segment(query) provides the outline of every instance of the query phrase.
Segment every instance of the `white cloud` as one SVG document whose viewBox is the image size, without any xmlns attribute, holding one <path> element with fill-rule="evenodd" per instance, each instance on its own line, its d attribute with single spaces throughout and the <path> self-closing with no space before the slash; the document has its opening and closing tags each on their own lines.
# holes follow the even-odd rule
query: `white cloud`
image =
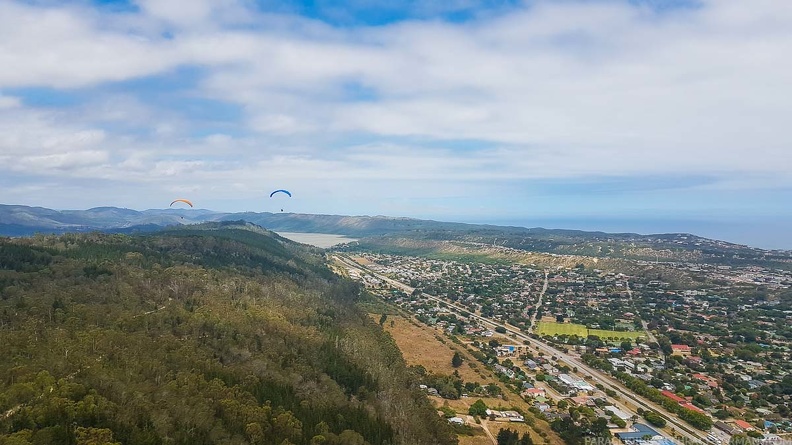
<svg viewBox="0 0 792 445">
<path fill-rule="evenodd" d="M 0 155 L 6 167 L 66 178 L 103 178 L 182 190 L 201 190 L 219 198 L 224 193 L 257 194 L 271 185 L 291 181 L 329 190 L 327 184 L 347 193 L 392 193 L 393 183 L 443 181 L 454 186 L 432 188 L 433 192 L 452 197 L 466 181 L 658 175 L 717 176 L 729 188 L 792 186 L 792 138 L 787 123 L 792 92 L 792 4 L 770 0 L 711 0 L 698 7 L 659 13 L 623 2 L 541 1 L 506 14 L 460 23 L 413 21 L 378 27 L 336 28 L 313 20 L 251 11 L 245 1 L 140 0 L 141 13 L 109 14 L 78 6 L 47 7 L 0 1 L 0 67 L 0 87 L 41 86 L 93 94 L 91 88 L 113 82 L 174 73 L 178 67 L 202 67 L 196 86 L 184 96 L 228 101 L 241 107 L 241 118 L 223 128 L 205 128 L 182 110 L 158 108 L 132 90 L 87 97 L 80 104 L 57 111 L 27 107 L 22 96 L 0 96 Z M 355 188 L 355 181 L 380 185 Z"/>
<path fill-rule="evenodd" d="M 15 97 L 7 96 L 0 94 L 0 110 L 19 107 L 21 103 L 19 98 Z"/>
</svg>

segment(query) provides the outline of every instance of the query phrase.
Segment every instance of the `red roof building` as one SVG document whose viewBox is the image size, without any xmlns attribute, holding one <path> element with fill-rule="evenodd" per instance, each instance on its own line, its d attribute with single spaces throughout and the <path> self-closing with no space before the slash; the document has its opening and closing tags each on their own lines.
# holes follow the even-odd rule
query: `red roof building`
<svg viewBox="0 0 792 445">
<path fill-rule="evenodd" d="M 683 407 L 683 408 L 698 412 L 704 414 L 705 414 L 705 411 L 691 403 L 686 402 L 682 404 L 679 405 Z"/>
<path fill-rule="evenodd" d="M 735 420 L 734 422 L 736 426 L 747 432 L 750 431 L 754 431 L 755 427 L 749 423 L 745 421 L 741 420 Z"/>
<path fill-rule="evenodd" d="M 687 400 L 683 398 L 678 396 L 670 391 L 666 390 L 664 390 L 660 393 L 664 396 L 674 401 L 679 404 L 687 403 Z"/>
</svg>

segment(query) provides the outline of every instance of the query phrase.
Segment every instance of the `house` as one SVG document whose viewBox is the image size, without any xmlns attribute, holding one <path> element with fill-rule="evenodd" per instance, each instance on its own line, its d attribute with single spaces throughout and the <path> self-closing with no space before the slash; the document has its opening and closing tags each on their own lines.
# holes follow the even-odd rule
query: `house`
<svg viewBox="0 0 792 445">
<path fill-rule="evenodd" d="M 664 390 L 660 393 L 664 396 L 670 399 L 679 404 L 687 403 L 687 400 L 675 394 L 668 390 Z"/>
<path fill-rule="evenodd" d="M 487 409 L 486 414 L 491 417 L 495 417 L 496 421 L 520 422 L 524 422 L 524 417 L 515 411 L 499 411 Z"/>
<path fill-rule="evenodd" d="M 700 373 L 695 373 L 697 374 L 692 374 L 691 377 L 702 382 L 706 383 L 710 388 L 714 388 L 718 387 L 718 382 L 714 378 Z"/>
<path fill-rule="evenodd" d="M 516 373 L 512 370 L 505 367 L 501 365 L 495 365 L 494 367 L 496 372 L 504 375 L 508 377 L 509 378 L 514 378 Z"/>
<path fill-rule="evenodd" d="M 453 417 L 448 419 L 448 422 L 454 424 L 460 425 L 464 425 L 465 424 L 465 420 L 463 418 L 457 417 Z"/>
<path fill-rule="evenodd" d="M 749 389 L 754 390 L 766 385 L 766 383 L 762 381 L 753 379 L 748 381 Z"/>
<path fill-rule="evenodd" d="M 545 396 L 545 390 L 542 388 L 528 388 L 530 389 L 526 389 L 521 393 L 525 397 L 531 397 L 531 398 L 539 396 Z"/>
<path fill-rule="evenodd" d="M 730 435 L 733 435 L 738 434 L 742 432 L 739 428 L 729 425 L 722 421 L 717 421 L 714 423 L 714 427 Z"/>
<path fill-rule="evenodd" d="M 697 356 L 688 356 L 684 361 L 685 364 L 689 366 L 693 365 L 694 366 L 701 365 L 703 361 L 701 357 Z"/>
<path fill-rule="evenodd" d="M 635 443 L 644 441 L 646 437 L 652 439 L 659 436 L 662 437 L 657 431 L 647 425 L 639 423 L 633 425 L 634 431 L 626 432 L 618 432 L 613 434 L 625 443 Z"/>
<path fill-rule="evenodd" d="M 756 429 L 754 426 L 749 423 L 745 421 L 739 419 L 734 421 L 734 424 L 739 428 L 745 432 L 755 431 Z"/>
<path fill-rule="evenodd" d="M 627 421 L 633 417 L 629 414 L 619 409 L 614 406 L 608 406 L 606 409 L 611 412 L 617 417 L 623 421 Z"/>
<path fill-rule="evenodd" d="M 587 405 L 590 400 L 594 401 L 590 397 L 586 396 L 575 396 L 577 397 L 573 397 L 566 399 L 568 400 L 573 404 L 577 406 L 582 406 Z"/>
<path fill-rule="evenodd" d="M 693 404 L 691 403 L 687 402 L 679 405 L 683 407 L 683 408 L 697 412 L 704 414 L 707 414 L 704 410 Z"/>
<path fill-rule="evenodd" d="M 687 345 L 681 344 L 673 344 L 671 345 L 672 349 L 672 355 L 676 355 L 687 356 L 691 354 L 691 347 Z"/>
<path fill-rule="evenodd" d="M 514 356 L 517 350 L 516 346 L 510 345 L 506 345 L 498 347 L 495 350 L 498 356 Z"/>
<path fill-rule="evenodd" d="M 661 394 L 677 403 L 684 408 L 701 413 L 705 413 L 705 411 L 698 407 L 692 404 L 688 399 L 680 397 L 668 390 L 662 390 Z"/>
</svg>

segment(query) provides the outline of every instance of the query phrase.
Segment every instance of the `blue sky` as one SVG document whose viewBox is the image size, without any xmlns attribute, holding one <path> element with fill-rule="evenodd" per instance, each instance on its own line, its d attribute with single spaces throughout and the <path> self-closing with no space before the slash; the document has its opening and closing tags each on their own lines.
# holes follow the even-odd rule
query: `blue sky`
<svg viewBox="0 0 792 445">
<path fill-rule="evenodd" d="M 139 209 L 163 207 L 174 197 L 188 197 L 204 208 L 226 211 L 278 211 L 284 204 L 266 199 L 269 191 L 285 187 L 295 192 L 287 210 L 306 213 L 369 214 L 611 230 L 686 231 L 767 247 L 792 248 L 792 141 L 788 124 L 792 95 L 792 4 L 770 0 L 554 0 L 346 1 L 202 0 L 26 1 L 0 0 L 0 67 L 0 100 L 0 202 L 61 208 L 86 208 L 108 204 Z"/>
</svg>

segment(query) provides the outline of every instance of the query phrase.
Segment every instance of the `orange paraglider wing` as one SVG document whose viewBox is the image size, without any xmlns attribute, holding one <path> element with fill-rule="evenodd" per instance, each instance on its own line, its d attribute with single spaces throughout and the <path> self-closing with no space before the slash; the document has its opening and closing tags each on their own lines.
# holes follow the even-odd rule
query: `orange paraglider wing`
<svg viewBox="0 0 792 445">
<path fill-rule="evenodd" d="M 191 201 L 190 201 L 186 199 L 177 199 L 172 202 L 171 202 L 170 206 L 172 207 L 174 203 L 178 202 L 182 202 L 187 204 L 191 207 L 194 207 Z"/>
</svg>

